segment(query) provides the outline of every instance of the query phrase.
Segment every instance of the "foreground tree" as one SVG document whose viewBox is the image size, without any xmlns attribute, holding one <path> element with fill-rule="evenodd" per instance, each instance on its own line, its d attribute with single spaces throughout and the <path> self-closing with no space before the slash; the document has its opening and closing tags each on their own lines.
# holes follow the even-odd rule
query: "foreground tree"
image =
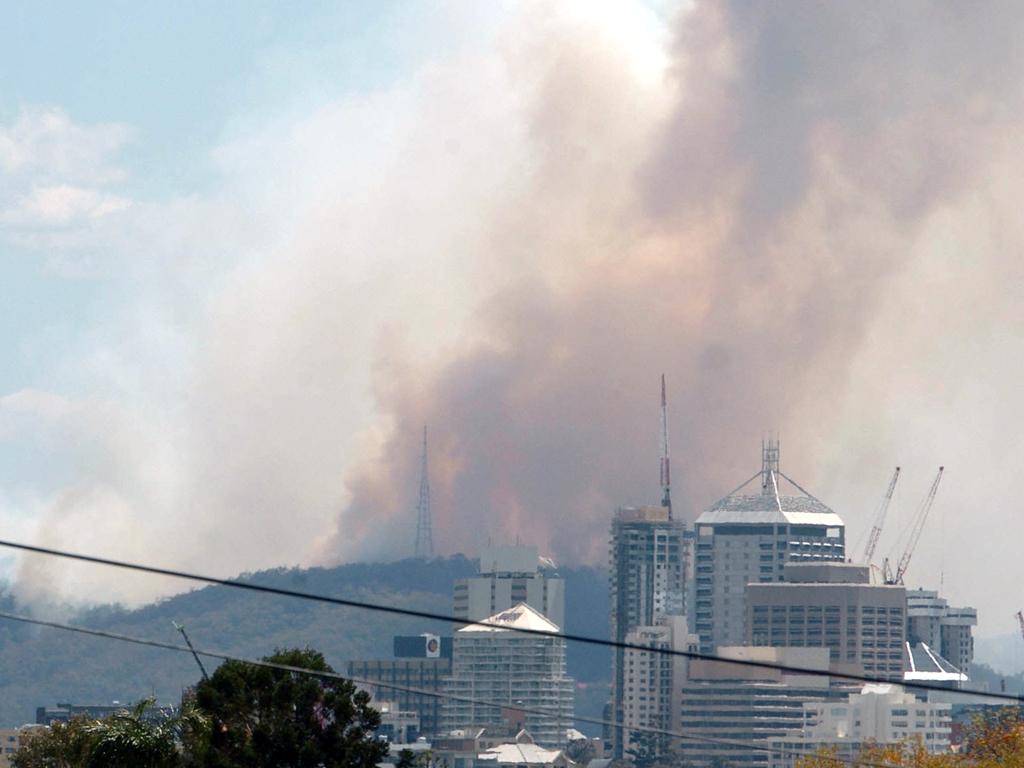
<svg viewBox="0 0 1024 768">
<path fill-rule="evenodd" d="M 216 768 L 372 768 L 388 754 L 388 744 L 375 738 L 374 733 L 380 722 L 380 716 L 369 704 L 369 696 L 346 681 L 230 661 L 224 663 L 210 678 L 199 683 L 195 695 L 196 706 L 210 719 L 209 741 L 199 765 Z M 275 653 L 263 660 L 278 664 L 330 673 L 334 671 L 318 651 L 294 649 Z"/>
<path fill-rule="evenodd" d="M 146 717 L 153 704 L 153 700 L 145 700 L 129 711 L 120 712 L 103 719 L 79 717 L 64 723 L 55 723 L 48 728 L 39 728 L 28 735 L 19 751 L 12 756 L 11 764 L 17 768 L 112 768 L 116 767 L 147 768 L 176 768 L 187 764 L 182 747 L 187 741 L 186 735 L 205 728 L 205 722 L 199 714 L 188 708 L 177 717 L 160 720 Z"/>
<path fill-rule="evenodd" d="M 67 722 L 58 722 L 47 728 L 35 729 L 23 738 L 21 747 L 11 758 L 11 765 L 15 768 L 89 768 L 92 749 L 95 739 L 89 728 L 95 721 L 88 718 L 74 718 Z"/>
</svg>

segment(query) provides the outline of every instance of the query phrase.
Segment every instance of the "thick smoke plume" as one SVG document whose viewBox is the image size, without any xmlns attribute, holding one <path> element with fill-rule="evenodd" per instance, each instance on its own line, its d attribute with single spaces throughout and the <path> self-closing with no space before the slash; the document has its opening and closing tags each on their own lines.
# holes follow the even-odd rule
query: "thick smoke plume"
<svg viewBox="0 0 1024 768">
<path fill-rule="evenodd" d="M 838 4 L 707 4 L 681 16 L 675 26 L 667 91 L 639 87 L 614 49 L 586 36 L 551 37 L 530 50 L 529 80 L 524 92 L 532 167 L 524 188 L 485 214 L 493 236 L 481 258 L 495 277 L 478 291 L 476 307 L 456 343 L 428 364 L 409 364 L 401 344 L 381 349 L 377 371 L 377 402 L 390 427 L 380 448 L 348 475 L 352 501 L 341 514 L 334 557 L 351 557 L 358 551 L 396 552 L 408 544 L 394 533 L 410 523 L 417 464 L 417 425 L 433 426 L 434 519 L 444 551 L 474 551 L 487 537 L 529 536 L 563 560 L 603 561 L 607 522 L 614 505 L 657 501 L 657 374 L 668 373 L 677 506 L 689 519 L 759 466 L 758 439 L 766 429 L 784 429 L 783 462 L 790 475 L 821 480 L 851 382 L 851 366 L 931 216 L 962 201 L 991 169 L 992 151 L 1003 148 L 1019 124 L 1019 11 L 1006 8 L 899 4 L 869 8 Z M 854 499 L 868 510 L 885 472 L 880 456 L 869 497 Z M 849 446 L 851 458 L 873 438 L 864 434 Z"/>
<path fill-rule="evenodd" d="M 0 498 L 3 519 L 48 544 L 224 574 L 285 564 L 394 558 L 412 554 L 421 426 L 430 425 L 435 542 L 440 554 L 477 551 L 488 540 L 526 539 L 563 562 L 604 563 L 609 518 L 615 506 L 658 501 L 659 374 L 668 376 L 675 508 L 687 520 L 758 468 L 761 435 L 781 431 L 783 469 L 840 512 L 857 538 L 897 462 L 905 471 L 884 549 L 943 462 L 948 473 L 910 574 L 914 582 L 937 586 L 1010 628 L 997 586 L 1024 579 L 1014 539 L 990 533 L 1016 524 L 1014 477 L 1024 451 L 1013 431 L 1024 367 L 1020 216 L 1024 12 L 1018 4 L 714 3 L 658 17 L 643 4 L 528 5 L 385 86 L 332 98 L 307 97 L 317 108 L 240 117 L 212 158 L 224 181 L 216 192 L 161 204 L 135 200 L 54 234 L 18 230 L 73 263 L 74 250 L 128 256 L 99 266 L 128 272 L 137 305 L 119 308 L 114 329 L 71 368 L 93 372 L 87 397 L 25 391 L 0 398 L 0 432 L 55 466 L 47 491 Z M 30 597 L 136 601 L 180 587 L 26 558 L 17 587 Z M 113 140 L 98 144 L 87 168 L 117 166 Z M 109 172 L 95 194 L 125 195 Z M 31 123 L 0 136 L 16 150 Z M 987 553 L 973 567 L 963 548 Z M 51 187 L 87 182 L 47 177 Z"/>
</svg>

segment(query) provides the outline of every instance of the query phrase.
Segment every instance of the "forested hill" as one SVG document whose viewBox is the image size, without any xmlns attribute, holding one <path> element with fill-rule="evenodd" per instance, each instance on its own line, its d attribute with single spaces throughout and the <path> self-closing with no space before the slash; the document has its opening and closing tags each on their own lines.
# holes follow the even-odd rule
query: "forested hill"
<svg viewBox="0 0 1024 768">
<path fill-rule="evenodd" d="M 322 650 L 334 667 L 342 672 L 347 659 L 391 657 L 391 636 L 429 631 L 451 633 L 450 625 L 220 587 L 205 587 L 130 611 L 114 606 L 94 608 L 67 622 L 137 637 L 178 644 L 182 640 L 170 622 L 184 623 L 195 646 L 247 657 L 259 657 L 282 647 L 307 646 Z M 33 722 L 36 707 L 60 702 L 101 703 L 136 700 L 153 694 L 162 702 L 177 702 L 183 688 L 194 683 L 200 673 L 191 656 L 0 620 L 0 727 Z M 384 564 L 352 564 L 332 568 L 278 569 L 244 575 L 243 580 L 303 591 L 446 614 L 450 613 L 453 581 L 476 573 L 475 563 L 461 556 L 429 561 L 408 560 Z M 604 570 L 584 567 L 559 569 L 566 582 L 567 631 L 606 638 L 608 631 L 607 575 Z M 584 682 L 602 682 L 609 674 L 610 658 L 604 649 L 582 645 L 569 647 L 569 674 Z M 0 596 L 2 610 L 19 613 L 28 612 L 9 595 Z"/>
</svg>

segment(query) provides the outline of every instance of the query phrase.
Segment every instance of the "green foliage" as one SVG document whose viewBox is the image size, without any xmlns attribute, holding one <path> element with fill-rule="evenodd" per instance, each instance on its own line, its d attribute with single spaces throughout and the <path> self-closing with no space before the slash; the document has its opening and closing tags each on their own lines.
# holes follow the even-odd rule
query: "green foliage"
<svg viewBox="0 0 1024 768">
<path fill-rule="evenodd" d="M 89 730 L 94 721 L 87 718 L 75 718 L 66 723 L 56 722 L 49 728 L 39 728 L 24 738 L 21 748 L 11 757 L 11 763 L 14 768 L 88 768 L 95 737 Z"/>
<path fill-rule="evenodd" d="M 195 696 L 196 705 L 211 721 L 209 745 L 202 764 L 210 768 L 371 768 L 387 755 L 388 745 L 375 738 L 374 733 L 380 722 L 380 715 L 369 706 L 369 695 L 356 689 L 352 683 L 334 678 L 317 678 L 281 670 L 236 662 L 225 662 L 211 677 L 197 685 Z M 274 663 L 326 672 L 334 672 L 319 651 L 294 649 L 275 653 L 264 660 Z"/>
<path fill-rule="evenodd" d="M 176 768 L 190 764 L 183 757 L 183 746 L 192 742 L 187 737 L 197 726 L 203 728 L 206 720 L 189 708 L 179 717 L 160 723 L 145 718 L 146 712 L 154 703 L 147 699 L 130 711 L 124 711 L 103 719 L 75 718 L 66 723 L 57 722 L 48 728 L 40 728 L 27 736 L 21 749 L 11 757 L 14 768 Z"/>
<path fill-rule="evenodd" d="M 395 764 L 396 768 L 429 768 L 431 761 L 431 754 L 428 752 L 422 752 L 418 754 L 410 749 L 402 749 L 399 753 Z"/>
<path fill-rule="evenodd" d="M 146 708 L 153 703 L 145 700 L 132 711 L 114 715 L 86 726 L 86 730 L 93 738 L 89 763 L 94 768 L 121 766 L 131 766 L 139 768 L 174 768 L 181 764 L 174 726 L 168 723 L 154 724 L 143 719 Z"/>
<path fill-rule="evenodd" d="M 668 748 L 667 739 L 664 735 L 652 733 L 648 731 L 632 731 L 630 737 L 631 747 L 625 751 L 631 758 L 635 768 L 654 768 L 663 764 L 667 757 Z"/>
</svg>

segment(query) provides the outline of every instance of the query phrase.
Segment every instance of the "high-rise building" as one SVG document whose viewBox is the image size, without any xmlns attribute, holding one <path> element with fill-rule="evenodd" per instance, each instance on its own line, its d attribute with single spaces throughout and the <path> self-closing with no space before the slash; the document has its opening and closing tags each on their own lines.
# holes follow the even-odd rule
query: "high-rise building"
<svg viewBox="0 0 1024 768">
<path fill-rule="evenodd" d="M 967 673 L 974 656 L 974 645 L 972 628 L 977 625 L 977 610 L 971 607 L 958 608 L 949 606 L 947 601 L 935 591 L 918 589 L 907 591 L 907 635 L 911 644 L 923 643 L 938 653 L 962 672 Z"/>
<path fill-rule="evenodd" d="M 631 648 L 624 651 L 622 713 L 623 750 L 627 751 L 635 746 L 635 735 L 646 729 L 672 730 L 674 683 L 681 679 L 686 658 L 665 653 L 664 650 L 690 650 L 696 648 L 697 638 L 687 634 L 685 617 L 677 616 L 664 619 L 660 625 L 633 628 L 625 637 L 629 645 L 643 646 L 644 650 Z M 670 741 L 667 736 L 659 739 L 661 752 L 667 750 Z M 693 646 L 687 645 L 688 639 Z"/>
<path fill-rule="evenodd" d="M 779 443 L 770 441 L 762 445 L 762 469 L 733 491 L 701 514 L 695 523 L 696 539 L 694 631 L 701 636 L 701 652 L 712 653 L 717 646 L 736 646 L 742 644 L 745 634 L 745 591 L 748 583 L 783 581 L 783 566 L 788 562 L 845 561 L 845 531 L 843 522 L 837 514 L 779 470 Z M 759 481 L 756 492 L 743 491 Z"/>
<path fill-rule="evenodd" d="M 803 563 L 785 563 L 782 582 L 748 584 L 746 592 L 746 643 L 755 646 L 824 647 L 829 649 L 831 670 L 849 674 L 866 674 L 896 681 L 902 680 L 904 661 L 906 591 L 902 585 L 871 584 L 869 566 L 835 562 Z"/>
<path fill-rule="evenodd" d="M 831 686 L 828 675 L 792 674 L 773 669 L 736 665 L 718 661 L 692 660 L 686 664 L 687 673 L 678 690 L 675 730 L 692 738 L 679 739 L 675 747 L 685 764 L 694 768 L 711 768 L 718 765 L 767 767 L 769 762 L 769 740 L 800 729 L 804 721 L 804 705 L 809 702 L 830 700 L 844 694 Z M 826 648 L 775 648 L 719 647 L 718 654 L 733 659 L 774 663 L 803 668 L 828 671 L 829 655 Z"/>
<path fill-rule="evenodd" d="M 845 702 L 809 702 L 804 705 L 804 721 L 801 729 L 770 741 L 773 750 L 771 768 L 793 768 L 800 759 L 824 749 L 832 750 L 838 763 L 847 762 L 853 765 L 865 745 L 901 744 L 909 741 L 920 743 L 931 754 L 949 752 L 951 731 L 951 704 L 920 701 L 912 694 L 904 691 L 899 685 L 865 685 L 860 693 L 851 694 Z"/>
<path fill-rule="evenodd" d="M 478 576 L 456 580 L 454 589 L 453 612 L 455 616 L 468 621 L 480 620 L 513 607 L 522 602 L 528 604 L 560 628 L 565 626 L 565 599 L 564 580 L 558 577 L 552 561 L 538 557 L 537 546 L 516 545 L 486 547 L 481 554 Z"/>
<path fill-rule="evenodd" d="M 672 519 L 670 508 L 646 506 L 637 508 L 627 507 L 618 509 L 613 518 L 611 534 L 610 594 L 611 602 L 611 636 L 615 641 L 625 642 L 630 632 L 642 627 L 654 627 L 664 619 L 672 617 L 685 617 L 687 546 L 684 521 Z M 616 648 L 613 653 L 612 696 L 609 713 L 615 723 L 623 723 L 626 679 L 625 651 Z M 622 757 L 626 735 L 622 727 L 617 725 L 610 734 L 614 756 Z"/>
<path fill-rule="evenodd" d="M 526 728 L 539 745 L 560 746 L 564 741 L 566 732 L 573 724 L 574 681 L 566 675 L 566 642 L 559 627 L 526 603 L 521 603 L 511 609 L 486 618 L 481 623 L 466 626 L 455 632 L 451 675 L 445 682 L 446 699 L 444 704 L 443 723 L 446 731 L 477 726 L 500 725 L 508 720 L 508 711 L 521 709 Z M 524 629 L 546 634 L 522 634 Z"/>
</svg>

